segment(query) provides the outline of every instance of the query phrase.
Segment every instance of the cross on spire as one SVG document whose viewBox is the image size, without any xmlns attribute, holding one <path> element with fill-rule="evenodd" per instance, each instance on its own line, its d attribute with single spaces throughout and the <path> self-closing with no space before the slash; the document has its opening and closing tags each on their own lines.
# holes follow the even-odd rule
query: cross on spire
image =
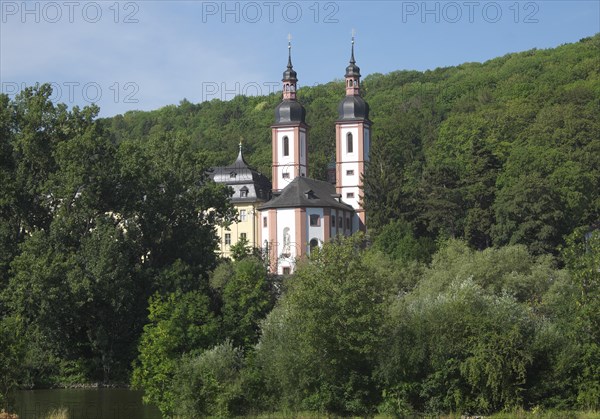
<svg viewBox="0 0 600 419">
<path fill-rule="evenodd" d="M 354 41 L 356 31 L 353 27 L 351 34 L 352 32 L 351 49 L 351 57 L 350 62 L 351 64 L 355 64 L 354 51 Z"/>
<path fill-rule="evenodd" d="M 291 41 L 292 37 L 290 33 L 288 33 L 288 66 L 287 64 L 288 69 L 290 69 L 292 68 L 291 55 Z"/>
</svg>

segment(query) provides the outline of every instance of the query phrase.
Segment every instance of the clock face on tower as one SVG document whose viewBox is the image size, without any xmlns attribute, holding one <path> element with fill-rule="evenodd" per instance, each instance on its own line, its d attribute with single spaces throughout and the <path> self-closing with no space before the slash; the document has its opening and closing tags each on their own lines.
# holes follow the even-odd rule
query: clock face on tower
<svg viewBox="0 0 600 419">
<path fill-rule="evenodd" d="M 291 164 L 287 164 L 282 167 L 282 177 L 284 182 L 288 183 L 292 181 L 293 179 L 293 165 Z"/>
</svg>

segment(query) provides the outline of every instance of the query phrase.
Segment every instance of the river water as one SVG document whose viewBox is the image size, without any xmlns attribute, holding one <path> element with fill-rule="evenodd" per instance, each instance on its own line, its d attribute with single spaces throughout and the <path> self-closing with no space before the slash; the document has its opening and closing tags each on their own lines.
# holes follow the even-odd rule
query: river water
<svg viewBox="0 0 600 419">
<path fill-rule="evenodd" d="M 69 419 L 161 419 L 160 411 L 155 407 L 142 404 L 142 392 L 117 388 L 102 388 L 98 389 L 61 389 L 39 390 L 21 390 L 16 393 L 16 412 L 20 419 L 44 419 L 49 411 L 60 408 L 67 408 L 69 412 Z"/>
</svg>

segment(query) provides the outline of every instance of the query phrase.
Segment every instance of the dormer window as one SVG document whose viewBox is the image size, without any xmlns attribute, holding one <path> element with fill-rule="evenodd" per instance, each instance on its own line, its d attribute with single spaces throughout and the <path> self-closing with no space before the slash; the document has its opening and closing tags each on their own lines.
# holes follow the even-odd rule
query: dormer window
<svg viewBox="0 0 600 419">
<path fill-rule="evenodd" d="M 353 153 L 353 137 L 352 133 L 348 133 L 347 136 L 347 153 Z"/>
<path fill-rule="evenodd" d="M 306 198 L 309 199 L 317 199 L 316 195 L 315 195 L 314 191 L 310 190 L 307 190 L 305 193 Z"/>
<path fill-rule="evenodd" d="M 230 178 L 236 178 L 237 174 L 236 172 L 231 172 L 230 174 Z"/>
<path fill-rule="evenodd" d="M 240 197 L 243 198 L 247 198 L 248 196 L 248 192 L 249 192 L 248 188 L 244 186 L 244 187 L 240 189 Z"/>
</svg>

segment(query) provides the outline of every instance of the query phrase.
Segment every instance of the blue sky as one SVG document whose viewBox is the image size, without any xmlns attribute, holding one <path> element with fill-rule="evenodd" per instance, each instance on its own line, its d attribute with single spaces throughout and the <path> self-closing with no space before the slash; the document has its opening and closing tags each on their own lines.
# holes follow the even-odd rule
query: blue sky
<svg viewBox="0 0 600 419">
<path fill-rule="evenodd" d="M 600 1 L 357 1 L 245 1 L 241 2 L 199 1 L 18 1 L 0 0 L 0 80 L 2 92 L 11 95 L 23 87 L 39 82 L 51 82 L 55 87 L 54 99 L 72 106 L 98 102 L 103 117 L 136 109 L 149 110 L 176 103 L 185 98 L 194 103 L 215 98 L 227 100 L 237 94 L 265 94 L 278 89 L 287 58 L 287 36 L 291 32 L 293 62 L 298 75 L 300 87 L 328 82 L 342 77 L 349 58 L 351 30 L 356 30 L 356 59 L 363 75 L 406 69 L 424 70 L 476 61 L 480 62 L 509 53 L 536 48 L 548 48 L 575 41 L 600 32 Z"/>
</svg>

